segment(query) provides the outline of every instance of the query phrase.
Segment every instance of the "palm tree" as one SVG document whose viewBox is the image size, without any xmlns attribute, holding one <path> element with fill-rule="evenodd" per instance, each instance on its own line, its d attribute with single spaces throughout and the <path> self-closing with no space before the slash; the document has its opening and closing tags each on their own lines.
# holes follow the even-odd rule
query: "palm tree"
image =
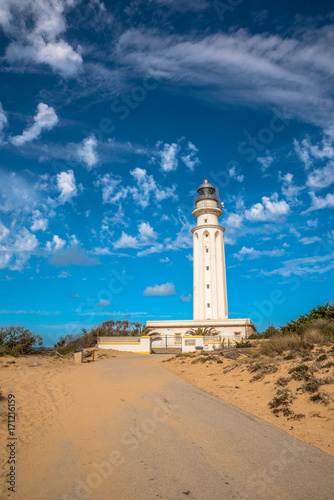
<svg viewBox="0 0 334 500">
<path fill-rule="evenodd" d="M 214 327 L 199 327 L 195 329 L 191 329 L 186 332 L 186 335 L 205 336 L 209 336 L 218 335 L 219 333 L 220 332 L 216 331 Z"/>
<path fill-rule="evenodd" d="M 158 332 L 152 332 L 153 328 L 145 325 L 138 325 L 136 331 L 137 334 L 141 336 L 145 336 L 149 335 L 150 336 L 157 333 Z"/>
</svg>

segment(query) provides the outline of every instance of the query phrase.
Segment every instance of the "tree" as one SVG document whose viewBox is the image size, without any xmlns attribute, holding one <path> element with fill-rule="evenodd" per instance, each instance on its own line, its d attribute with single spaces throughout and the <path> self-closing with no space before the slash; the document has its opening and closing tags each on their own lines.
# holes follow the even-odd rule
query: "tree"
<svg viewBox="0 0 334 500">
<path fill-rule="evenodd" d="M 278 329 L 272 325 L 270 326 L 260 334 L 261 338 L 270 338 L 279 335 L 280 333 L 279 329 Z"/>
<path fill-rule="evenodd" d="M 289 321 L 286 326 L 281 327 L 282 334 L 289 334 L 294 333 L 301 334 L 305 328 L 313 321 L 319 319 L 324 319 L 334 321 L 334 305 L 331 305 L 327 302 L 326 305 L 320 305 L 310 311 L 310 313 L 303 315 L 301 315 L 298 319 Z"/>
<path fill-rule="evenodd" d="M 29 354 L 34 351 L 35 346 L 41 346 L 44 340 L 38 335 L 36 335 L 29 330 L 22 326 L 10 326 L 8 327 L 0 327 L 0 353 L 5 354 L 9 354 L 15 356 L 22 354 Z"/>
<path fill-rule="evenodd" d="M 195 329 L 191 329 L 186 332 L 186 335 L 205 336 L 210 336 L 217 335 L 220 333 L 216 331 L 214 327 L 199 327 Z"/>
<path fill-rule="evenodd" d="M 144 336 L 149 335 L 156 332 L 152 332 L 153 328 L 146 325 L 141 325 L 140 323 L 136 323 L 136 329 L 133 331 L 137 334 L 141 336 Z"/>
</svg>

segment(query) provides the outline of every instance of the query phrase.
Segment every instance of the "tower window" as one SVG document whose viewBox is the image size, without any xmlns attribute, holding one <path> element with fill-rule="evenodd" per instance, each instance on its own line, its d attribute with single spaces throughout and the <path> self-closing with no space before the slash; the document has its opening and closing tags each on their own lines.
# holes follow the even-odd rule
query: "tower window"
<svg viewBox="0 0 334 500">
<path fill-rule="evenodd" d="M 205 219 L 204 222 L 207 223 L 208 221 L 208 219 Z"/>
<path fill-rule="evenodd" d="M 206 270 L 209 270 L 209 266 L 206 266 Z"/>
<path fill-rule="evenodd" d="M 206 234 L 206 238 L 207 237 L 210 235 Z"/>
<path fill-rule="evenodd" d="M 206 247 L 206 253 L 210 252 L 209 251 L 208 247 L 207 249 Z"/>
<path fill-rule="evenodd" d="M 210 308 L 210 303 L 207 303 L 207 307 Z"/>
<path fill-rule="evenodd" d="M 209 283 L 208 285 L 207 283 L 207 289 L 211 288 L 210 287 Z"/>
</svg>

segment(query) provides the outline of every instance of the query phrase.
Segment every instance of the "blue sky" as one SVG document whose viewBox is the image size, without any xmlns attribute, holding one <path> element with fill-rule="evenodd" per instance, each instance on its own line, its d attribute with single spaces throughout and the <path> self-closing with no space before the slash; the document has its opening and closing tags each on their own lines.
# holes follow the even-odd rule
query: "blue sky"
<svg viewBox="0 0 334 500">
<path fill-rule="evenodd" d="M 23 324 L 43 336 L 48 346 L 64 335 L 86 329 L 108 319 L 192 319 L 192 208 L 196 189 L 206 176 L 218 189 L 225 208 L 221 221 L 225 231 L 229 317 L 250 317 L 261 332 L 271 322 L 278 326 L 320 304 L 333 300 L 334 237 L 333 222 L 334 194 L 334 125 L 333 121 L 334 15 L 327 2 L 280 2 L 273 5 L 263 1 L 163 0 L 113 2 L 66 0 L 3 0 L 0 7 L 1 48 L 0 117 L 0 324 Z"/>
</svg>

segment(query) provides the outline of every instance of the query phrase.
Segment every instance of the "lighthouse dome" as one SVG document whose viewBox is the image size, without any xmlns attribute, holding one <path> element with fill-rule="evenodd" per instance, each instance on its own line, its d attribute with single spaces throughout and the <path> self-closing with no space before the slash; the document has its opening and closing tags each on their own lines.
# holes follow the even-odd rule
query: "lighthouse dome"
<svg viewBox="0 0 334 500">
<path fill-rule="evenodd" d="M 201 200 L 210 199 L 212 199 L 218 201 L 217 197 L 216 190 L 212 184 L 208 182 L 209 181 L 205 179 L 203 183 L 198 187 L 197 191 L 198 195 L 195 200 L 195 204 L 196 203 Z"/>
</svg>

